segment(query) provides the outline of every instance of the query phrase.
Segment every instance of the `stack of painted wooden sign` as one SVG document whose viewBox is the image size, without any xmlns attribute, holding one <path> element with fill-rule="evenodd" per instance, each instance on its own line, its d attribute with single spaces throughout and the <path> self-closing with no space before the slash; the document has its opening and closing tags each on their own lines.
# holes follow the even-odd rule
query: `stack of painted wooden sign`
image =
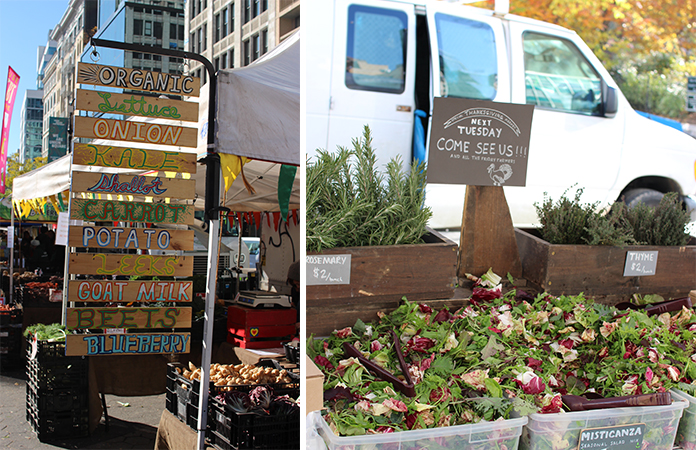
<svg viewBox="0 0 696 450">
<path fill-rule="evenodd" d="M 196 153 L 141 149 L 137 145 L 148 144 L 193 147 L 197 146 L 197 128 L 175 126 L 170 122 L 125 120 L 78 116 L 75 120 L 75 136 L 110 141 L 128 141 L 134 147 L 86 144 L 74 144 L 73 165 L 133 169 L 129 174 L 108 169 L 89 172 L 72 171 L 70 219 L 84 222 L 84 226 L 70 226 L 68 247 L 80 249 L 70 254 L 68 273 L 77 275 L 68 282 L 68 301 L 91 305 L 67 308 L 67 327 L 84 333 L 67 335 L 66 355 L 189 353 L 190 333 L 176 330 L 191 328 L 191 307 L 170 306 L 193 301 L 192 281 L 178 281 L 174 277 L 190 277 L 193 271 L 193 259 L 172 251 L 193 250 L 193 231 L 157 227 L 166 224 L 193 224 L 194 215 L 195 181 L 183 174 L 196 173 Z M 124 89 L 123 93 L 78 90 L 76 97 L 79 110 L 121 115 L 194 122 L 198 120 L 198 103 L 164 98 L 168 95 L 198 97 L 201 80 L 191 77 L 91 64 L 79 63 L 77 83 Z"/>
</svg>

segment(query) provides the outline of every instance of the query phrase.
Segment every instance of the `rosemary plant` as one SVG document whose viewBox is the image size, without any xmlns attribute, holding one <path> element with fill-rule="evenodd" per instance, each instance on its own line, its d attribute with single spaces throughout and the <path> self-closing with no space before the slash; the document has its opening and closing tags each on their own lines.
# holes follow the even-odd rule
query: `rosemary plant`
<svg viewBox="0 0 696 450">
<path fill-rule="evenodd" d="M 339 147 L 335 153 L 319 150 L 316 162 L 308 162 L 306 181 L 306 243 L 308 251 L 318 251 L 338 247 L 372 246 L 422 243 L 426 224 L 432 214 L 429 208 L 424 206 L 426 172 L 424 163 L 414 164 L 404 173 L 402 161 L 398 158 L 389 161 L 384 172 L 378 171 L 376 155 L 373 149 L 370 129 L 366 125 L 361 138 L 353 139 L 351 148 Z"/>
</svg>

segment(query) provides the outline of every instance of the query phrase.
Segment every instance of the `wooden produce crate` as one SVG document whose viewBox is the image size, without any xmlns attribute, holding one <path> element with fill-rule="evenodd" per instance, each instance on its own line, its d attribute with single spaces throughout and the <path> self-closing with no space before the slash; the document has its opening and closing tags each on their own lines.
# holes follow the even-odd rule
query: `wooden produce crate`
<svg viewBox="0 0 696 450">
<path fill-rule="evenodd" d="M 253 349 L 266 348 L 278 348 L 293 337 L 296 333 L 296 322 L 297 314 L 294 308 L 250 308 L 236 305 L 228 307 L 227 318 L 228 333 L 227 342 L 240 347 Z"/>
<path fill-rule="evenodd" d="M 306 291 L 307 332 L 319 336 L 327 336 L 334 330 L 354 325 L 358 318 L 365 322 L 376 320 L 378 311 L 389 311 L 397 308 L 403 296 L 412 301 L 447 299 L 452 298 L 456 282 L 457 256 L 458 244 L 430 229 L 422 244 L 409 245 L 375 246 L 330 249 L 320 253 L 308 253 L 308 255 L 351 255 L 350 284 L 308 285 Z"/>
<path fill-rule="evenodd" d="M 582 293 L 605 303 L 612 304 L 629 299 L 633 294 L 660 294 L 666 300 L 686 297 L 692 289 L 696 289 L 696 246 L 642 246 L 634 245 L 622 247 L 578 245 L 553 245 L 525 230 L 515 229 L 516 237 L 523 268 L 523 277 L 553 295 L 575 295 Z M 657 264 L 654 275 L 638 276 L 624 276 L 624 268 L 628 251 L 635 252 L 657 251 Z"/>
</svg>

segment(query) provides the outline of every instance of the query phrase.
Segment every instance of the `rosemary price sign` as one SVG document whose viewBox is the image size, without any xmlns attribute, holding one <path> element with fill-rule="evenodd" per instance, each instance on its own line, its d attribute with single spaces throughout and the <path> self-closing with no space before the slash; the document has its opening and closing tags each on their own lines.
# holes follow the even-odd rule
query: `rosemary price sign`
<svg viewBox="0 0 696 450">
<path fill-rule="evenodd" d="M 307 285 L 329 285 L 350 284 L 351 264 L 351 254 L 336 255 L 332 254 L 330 255 L 306 255 L 306 271 L 307 269 L 306 279 Z"/>
</svg>

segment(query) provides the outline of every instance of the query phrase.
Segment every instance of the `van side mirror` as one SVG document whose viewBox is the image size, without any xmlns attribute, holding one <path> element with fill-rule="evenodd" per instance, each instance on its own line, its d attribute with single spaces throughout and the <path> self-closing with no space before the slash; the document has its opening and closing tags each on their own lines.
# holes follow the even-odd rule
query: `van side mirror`
<svg viewBox="0 0 696 450">
<path fill-rule="evenodd" d="M 618 110 L 618 97 L 616 89 L 612 87 L 605 86 L 605 91 L 603 97 L 603 108 L 605 117 L 614 117 Z"/>
</svg>

